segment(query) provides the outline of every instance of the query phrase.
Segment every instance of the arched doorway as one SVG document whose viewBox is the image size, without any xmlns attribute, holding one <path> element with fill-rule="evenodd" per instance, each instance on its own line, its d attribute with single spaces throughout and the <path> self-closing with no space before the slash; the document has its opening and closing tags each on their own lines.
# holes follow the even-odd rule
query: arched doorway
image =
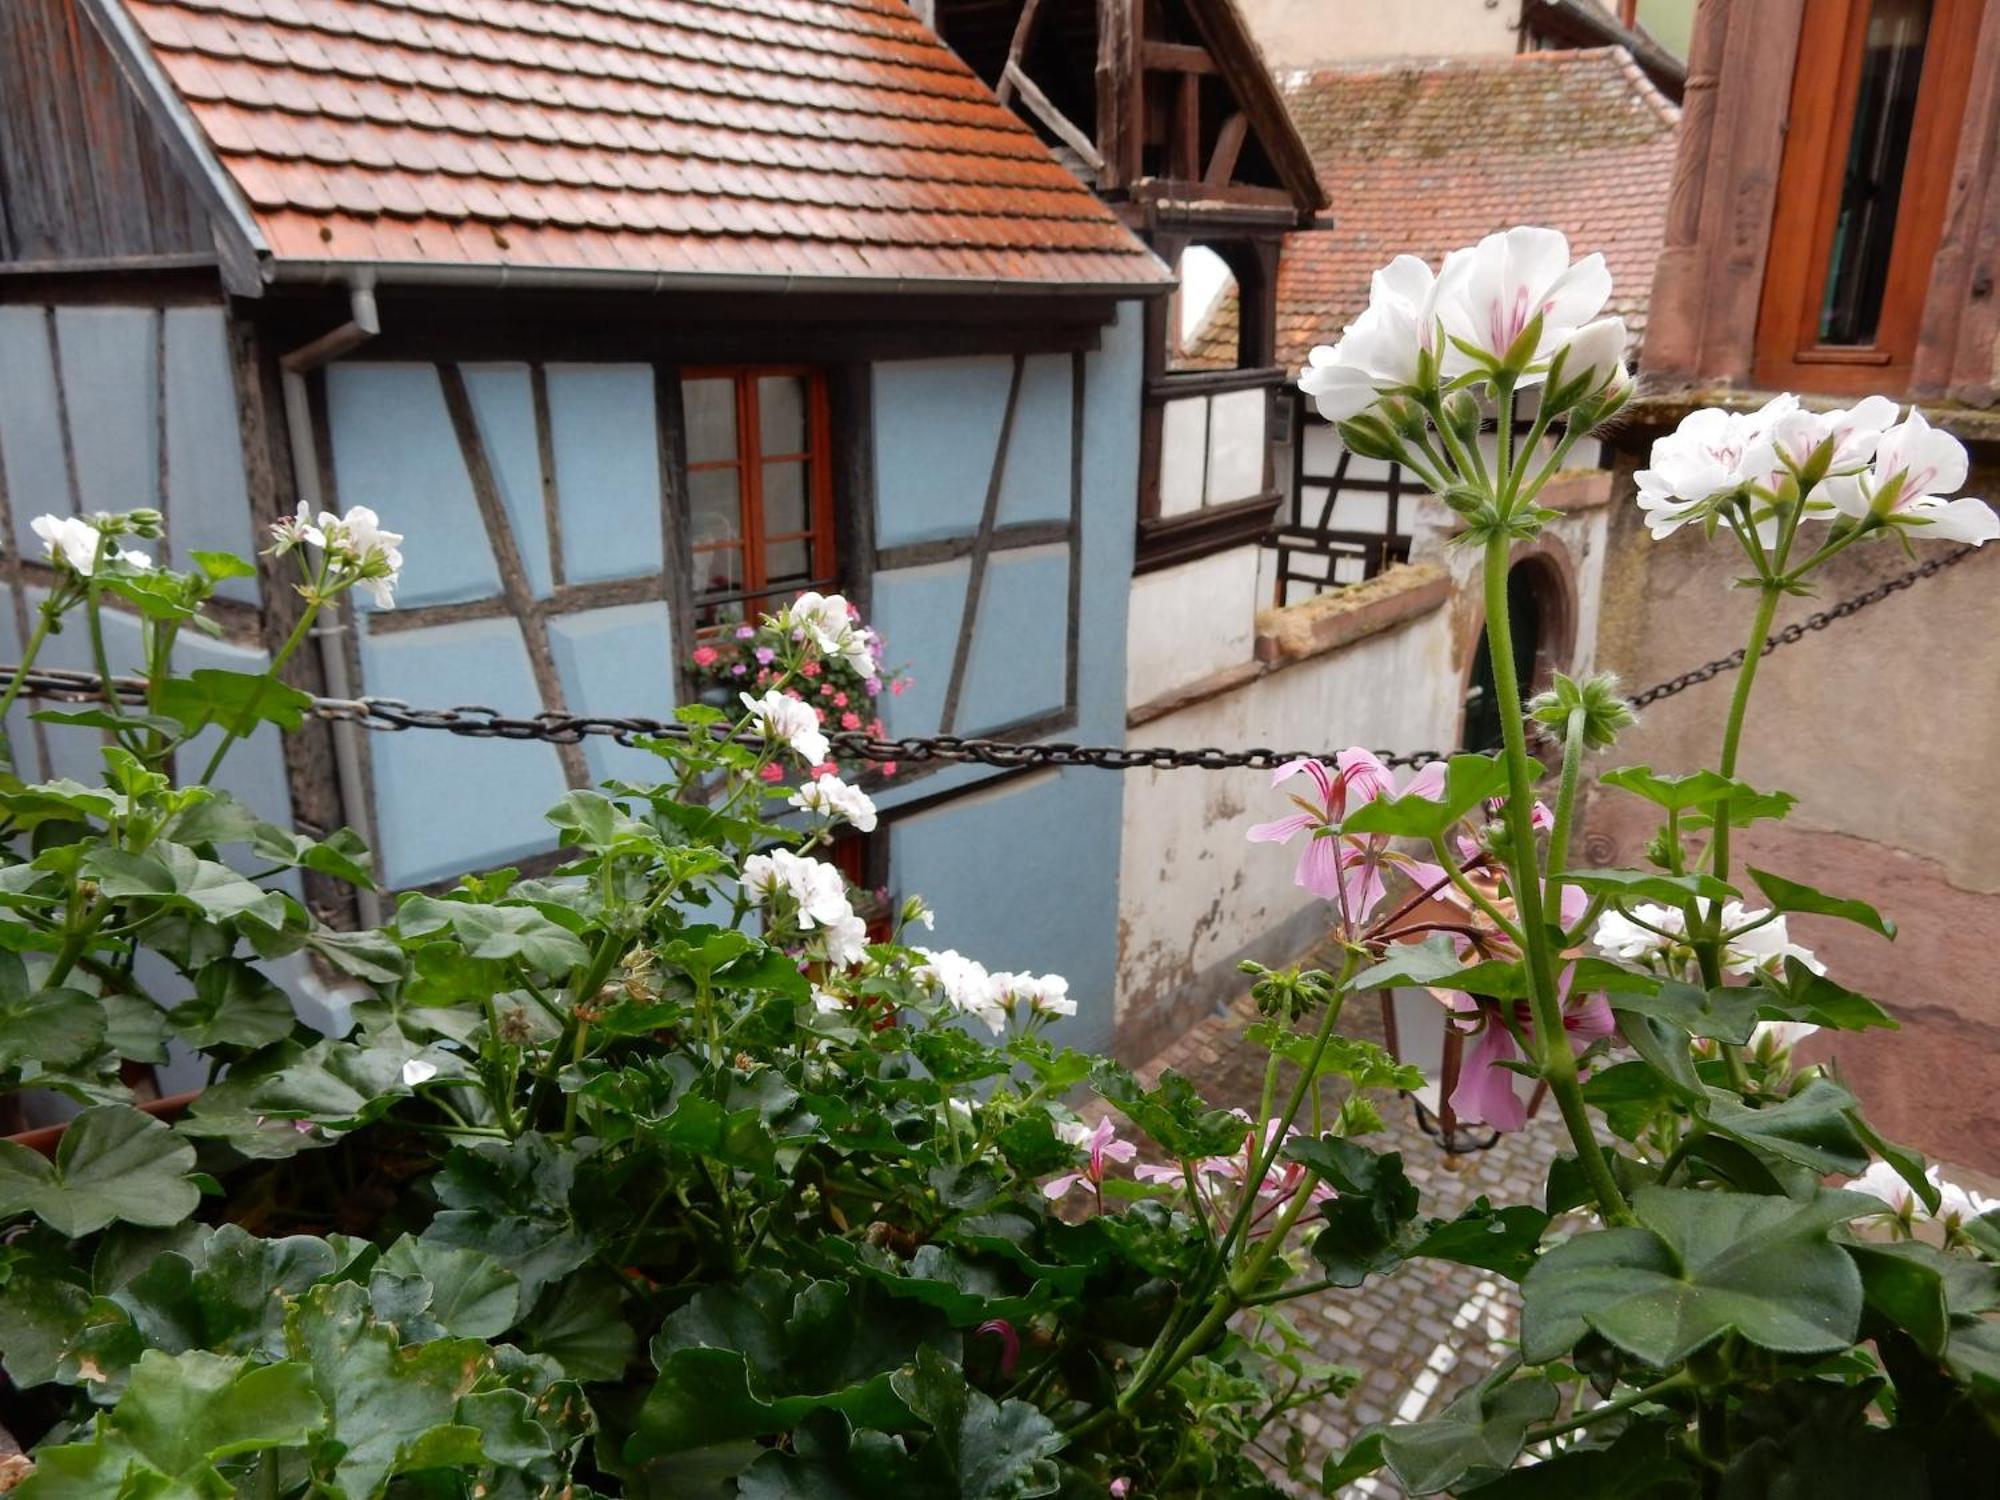
<svg viewBox="0 0 2000 1500">
<path fill-rule="evenodd" d="M 1559 663 L 1566 663 L 1572 646 L 1573 624 L 1569 593 L 1562 568 L 1546 555 L 1524 557 L 1511 568 L 1508 578 L 1508 612 L 1514 659 L 1519 667 L 1523 697 L 1546 687 Z M 1483 754 L 1501 749 L 1502 729 L 1488 637 L 1481 627 L 1462 712 L 1461 748 Z"/>
</svg>

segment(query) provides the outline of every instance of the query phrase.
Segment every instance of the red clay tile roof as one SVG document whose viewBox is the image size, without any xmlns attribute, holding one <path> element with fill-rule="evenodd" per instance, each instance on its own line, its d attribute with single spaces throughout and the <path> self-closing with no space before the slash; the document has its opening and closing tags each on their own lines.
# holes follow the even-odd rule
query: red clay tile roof
<svg viewBox="0 0 2000 1500">
<path fill-rule="evenodd" d="M 1679 113 L 1619 47 L 1383 66 L 1328 68 L 1282 75 L 1279 82 L 1331 199 L 1332 228 L 1293 232 L 1285 238 L 1278 281 L 1277 346 L 1280 362 L 1297 369 L 1315 344 L 1331 343 L 1366 305 L 1370 274 L 1398 253 L 1415 253 L 1436 264 L 1445 253 L 1496 230 L 1523 223 L 1553 226 L 1568 234 L 1575 254 L 1605 253 L 1615 287 L 1607 311 L 1625 317 L 1636 349 L 1643 331 L 1655 260 L 1663 243 Z M 1190 360 L 1234 343 L 1232 299 L 1191 342 Z"/>
<path fill-rule="evenodd" d="M 1165 280 L 1160 264 L 899 0 L 121 0 L 244 199 L 275 261 L 613 271 L 649 276 L 751 276 L 1126 287 Z"/>
</svg>

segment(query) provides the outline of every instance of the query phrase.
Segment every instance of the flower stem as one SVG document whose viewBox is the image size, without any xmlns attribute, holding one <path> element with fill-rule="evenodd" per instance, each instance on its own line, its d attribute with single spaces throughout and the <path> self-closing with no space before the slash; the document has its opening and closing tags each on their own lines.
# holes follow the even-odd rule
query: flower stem
<svg viewBox="0 0 2000 1500">
<path fill-rule="evenodd" d="M 204 786 L 209 784 L 232 745 L 256 725 L 256 713 L 271 682 L 275 681 L 312 627 L 320 608 L 320 602 L 316 599 L 308 603 L 297 623 L 251 694 L 235 724 L 228 728 L 201 773 L 198 784 Z"/>
<path fill-rule="evenodd" d="M 1566 727 L 1564 750 L 1557 801 L 1546 860 L 1546 872 L 1550 880 L 1564 872 L 1573 831 L 1574 812 L 1583 754 L 1587 712 L 1581 705 L 1570 711 Z"/>
<path fill-rule="evenodd" d="M 19 665 L 0 702 L 0 750 L 11 765 L 12 753 L 5 728 L 5 719 L 22 690 L 26 677 L 31 670 L 54 623 L 55 613 L 45 607 L 39 613 L 38 622 L 27 643 Z"/>
<path fill-rule="evenodd" d="M 1507 536 L 1496 533 L 1485 543 L 1484 582 L 1489 655 L 1494 677 L 1510 789 L 1503 814 L 1508 828 L 1510 881 L 1525 941 L 1531 1002 L 1542 1074 L 1559 1108 L 1605 1220 L 1616 1223 L 1630 1222 L 1630 1210 L 1601 1154 L 1587 1111 L 1557 992 L 1543 912 L 1542 880 L 1537 866 L 1532 821 L 1533 792 L 1519 683 L 1513 654 L 1507 595 L 1509 552 Z"/>
<path fill-rule="evenodd" d="M 1693 1378 L 1683 1370 L 1650 1385 L 1581 1412 L 1565 1422 L 1531 1430 L 1525 1440 L 1531 1445 L 1562 1436 L 1651 1401 L 1671 1392 L 1693 1387 Z"/>
</svg>

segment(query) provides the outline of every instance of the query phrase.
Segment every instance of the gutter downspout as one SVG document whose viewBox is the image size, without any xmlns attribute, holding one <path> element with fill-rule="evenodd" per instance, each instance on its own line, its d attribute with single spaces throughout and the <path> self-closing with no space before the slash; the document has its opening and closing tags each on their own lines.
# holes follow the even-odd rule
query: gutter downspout
<svg viewBox="0 0 2000 1500">
<path fill-rule="evenodd" d="M 366 343 L 381 331 L 372 282 L 358 278 L 349 284 L 349 321 L 279 358 L 284 413 L 296 495 L 314 514 L 323 508 L 318 448 L 312 425 L 306 375 Z M 338 789 L 344 811 L 359 821 L 367 805 L 356 724 L 338 719 L 330 724 Z M 336 601 L 325 606 L 313 631 L 329 696 L 344 699 L 354 696 L 340 637 L 348 627 L 342 623 L 342 605 Z M 364 925 L 379 926 L 383 908 L 376 890 L 356 889 L 357 910 Z"/>
</svg>

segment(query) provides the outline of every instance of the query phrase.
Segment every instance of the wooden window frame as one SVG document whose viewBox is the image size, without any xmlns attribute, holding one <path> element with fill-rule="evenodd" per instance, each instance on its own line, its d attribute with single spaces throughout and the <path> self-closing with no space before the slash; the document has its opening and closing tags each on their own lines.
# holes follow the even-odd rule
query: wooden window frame
<svg viewBox="0 0 2000 1500">
<path fill-rule="evenodd" d="M 1944 219 L 1981 22 L 1981 0 L 1933 0 L 1881 313 L 1872 345 L 1822 345 L 1817 338 L 1860 80 L 1871 0 L 1823 0 L 1802 23 L 1756 334 L 1753 380 L 1766 388 L 1798 388 L 1842 394 L 1901 390 L 1909 381 Z"/>
<path fill-rule="evenodd" d="M 733 458 L 683 462 L 685 480 L 704 472 L 737 471 L 741 525 L 742 585 L 735 592 L 714 596 L 699 588 L 697 567 L 703 554 L 730 548 L 688 544 L 689 590 L 693 612 L 734 603 L 750 604 L 770 598 L 774 591 L 768 576 L 766 552 L 772 544 L 804 540 L 813 563 L 812 577 L 795 585 L 778 585 L 778 592 L 838 586 L 840 554 L 837 535 L 831 407 L 827 371 L 817 366 L 793 364 L 689 365 L 676 370 L 679 382 L 726 379 L 734 384 L 737 452 Z M 758 382 L 773 377 L 802 379 L 806 392 L 806 449 L 792 453 L 762 453 Z M 765 464 L 800 462 L 807 468 L 808 529 L 769 536 L 765 531 L 763 477 Z M 698 628 L 698 634 L 707 635 L 732 626 L 718 623 Z"/>
<path fill-rule="evenodd" d="M 1145 573 L 1255 543 L 1271 529 L 1281 497 L 1275 467 L 1276 437 L 1288 371 L 1275 364 L 1277 270 L 1280 240 L 1261 227 L 1253 232 L 1231 222 L 1154 234 L 1150 243 L 1162 259 L 1175 266 L 1186 249 L 1201 244 L 1221 255 L 1234 273 L 1238 299 L 1237 367 L 1221 371 L 1169 371 L 1166 366 L 1170 316 L 1177 316 L 1177 298 L 1151 298 L 1144 312 L 1144 379 L 1135 573 Z M 1258 494 L 1169 517 L 1160 515 L 1165 405 L 1178 397 L 1219 394 L 1257 388 L 1267 390 L 1264 480 Z"/>
</svg>

